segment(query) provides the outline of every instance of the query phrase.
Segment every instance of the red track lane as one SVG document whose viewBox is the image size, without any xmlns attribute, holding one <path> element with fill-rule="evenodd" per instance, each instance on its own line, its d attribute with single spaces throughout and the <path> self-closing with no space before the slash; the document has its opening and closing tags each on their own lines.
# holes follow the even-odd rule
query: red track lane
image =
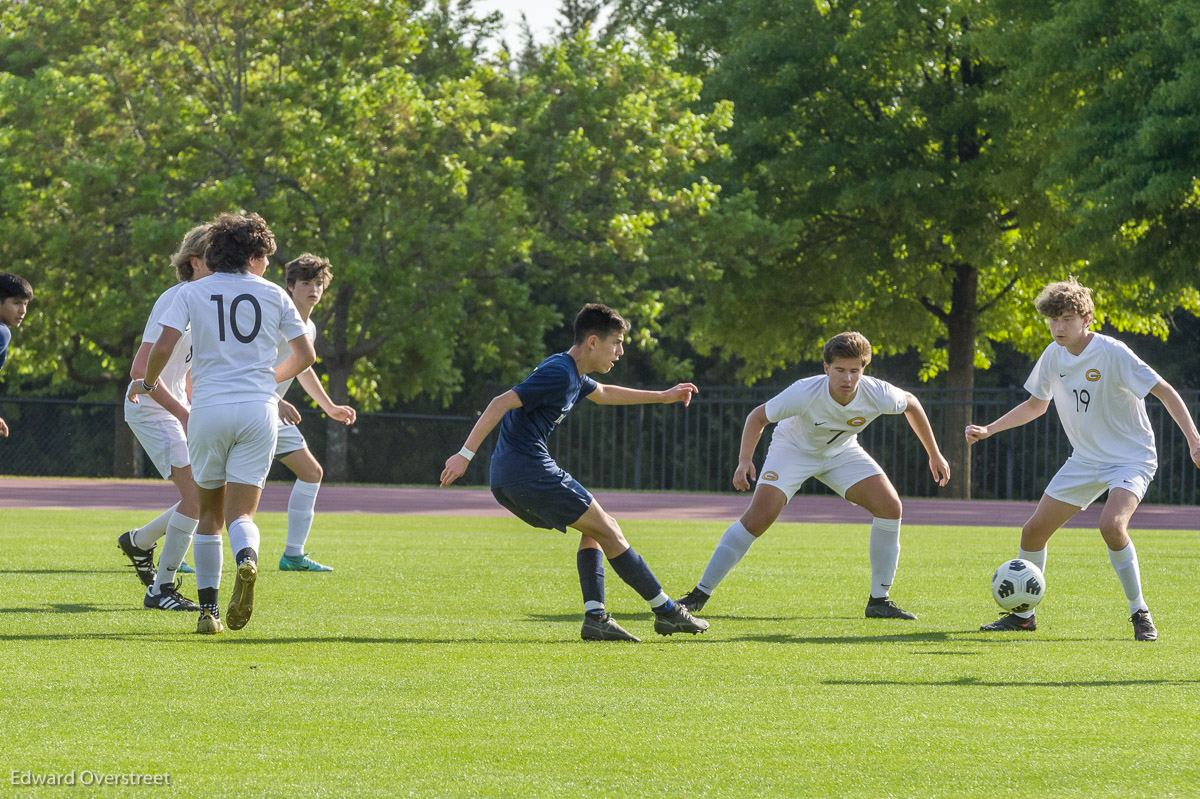
<svg viewBox="0 0 1200 799">
<path fill-rule="evenodd" d="M 136 479 L 131 481 L 0 477 L 0 508 L 51 508 L 105 510 L 153 510 L 165 508 L 179 499 L 174 487 L 166 482 Z M 381 486 L 322 486 L 316 506 L 319 512 L 353 512 L 386 514 L 500 517 L 508 515 L 486 490 L 463 488 L 405 488 Z M 597 502 L 618 519 L 662 519 L 706 521 L 731 521 L 739 517 L 748 505 L 749 494 L 692 494 L 617 492 L 596 492 Z M 1021 527 L 1036 505 L 1031 502 L 905 498 L 904 517 L 906 524 Z M 798 496 L 785 508 L 780 521 L 832 523 L 868 521 L 867 511 L 834 496 Z M 1136 529 L 1200 530 L 1200 516 L 1193 506 L 1143 505 L 1134 515 L 1131 526 Z M 286 512 L 290 484 L 271 484 L 265 489 L 260 509 L 267 512 Z M 1076 516 L 1067 527 L 1097 527 L 1101 506 L 1097 504 Z"/>
</svg>

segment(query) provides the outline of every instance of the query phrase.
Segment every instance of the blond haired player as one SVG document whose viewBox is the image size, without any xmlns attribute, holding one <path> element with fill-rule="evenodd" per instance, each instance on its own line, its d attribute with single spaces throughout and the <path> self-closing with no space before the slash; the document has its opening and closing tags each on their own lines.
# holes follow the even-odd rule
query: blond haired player
<svg viewBox="0 0 1200 799">
<path fill-rule="evenodd" d="M 1072 454 L 1051 480 L 1035 511 L 1022 530 L 1019 556 L 1045 570 L 1048 540 L 1065 522 L 1108 491 L 1099 526 L 1113 567 L 1128 599 L 1135 640 L 1154 641 L 1158 635 L 1142 592 L 1138 557 L 1126 528 L 1157 470 L 1155 441 L 1143 398 L 1151 393 L 1161 401 L 1185 435 L 1193 462 L 1200 467 L 1200 434 L 1179 394 L 1121 341 L 1089 330 L 1095 308 L 1090 290 L 1072 278 L 1047 285 L 1035 300 L 1035 309 L 1047 319 L 1053 341 L 1044 349 L 1024 387 L 1032 396 L 989 425 L 967 425 L 964 435 L 971 444 L 1041 417 L 1052 400 L 1072 448 Z M 984 631 L 1033 631 L 1037 625 L 1033 611 L 1007 614 L 980 628 Z"/>
</svg>

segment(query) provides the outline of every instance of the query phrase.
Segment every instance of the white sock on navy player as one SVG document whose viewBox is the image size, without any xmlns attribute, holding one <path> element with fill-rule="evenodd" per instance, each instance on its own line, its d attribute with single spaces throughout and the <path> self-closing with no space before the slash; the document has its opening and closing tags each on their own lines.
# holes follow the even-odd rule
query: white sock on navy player
<svg viewBox="0 0 1200 799">
<path fill-rule="evenodd" d="M 260 543 L 260 530 L 254 522 L 244 518 L 236 520 L 228 525 L 231 551 L 235 554 L 235 563 L 240 564 L 247 556 L 257 562 Z"/>
<path fill-rule="evenodd" d="M 284 554 L 290 557 L 298 557 L 304 554 L 306 542 L 312 526 L 315 514 L 315 505 L 320 484 L 307 482 L 297 479 L 289 496 L 288 507 L 287 541 Z"/>
<path fill-rule="evenodd" d="M 675 604 L 663 591 L 661 585 L 644 560 L 631 547 L 623 553 L 609 560 L 618 576 L 635 590 L 642 598 L 648 602 L 655 613 L 665 613 L 674 610 Z"/>
<path fill-rule="evenodd" d="M 1140 568 L 1134 544 L 1131 540 L 1124 549 L 1116 551 L 1112 550 L 1108 551 L 1110 561 L 1121 583 L 1128 601 L 1131 615 L 1139 610 L 1148 610 L 1148 606 L 1145 601 L 1143 596 L 1140 578 Z"/>
<path fill-rule="evenodd" d="M 603 553 L 600 549 L 586 548 L 577 551 L 577 567 L 584 604 L 585 613 L 603 614 L 605 610 L 605 576 L 603 562 Z"/>
<path fill-rule="evenodd" d="M 130 540 L 133 546 L 142 549 L 150 549 L 160 539 L 165 535 L 170 518 L 178 508 L 180 503 L 177 502 L 154 519 L 130 533 Z"/>
<path fill-rule="evenodd" d="M 154 583 L 150 588 L 151 594 L 158 594 L 160 586 L 174 585 L 176 573 L 183 561 L 191 545 L 198 521 L 176 511 L 172 516 L 167 528 L 159 558 L 158 566 Z"/>
<path fill-rule="evenodd" d="M 739 520 L 730 525 L 722 536 L 710 559 L 698 586 L 705 593 L 711 595 L 728 574 L 743 558 L 757 538 L 750 533 Z"/>
<path fill-rule="evenodd" d="M 871 598 L 886 598 L 894 581 L 901 549 L 899 539 L 901 519 L 891 519 L 873 518 L 870 533 L 869 552 L 872 584 L 870 591 Z"/>
</svg>

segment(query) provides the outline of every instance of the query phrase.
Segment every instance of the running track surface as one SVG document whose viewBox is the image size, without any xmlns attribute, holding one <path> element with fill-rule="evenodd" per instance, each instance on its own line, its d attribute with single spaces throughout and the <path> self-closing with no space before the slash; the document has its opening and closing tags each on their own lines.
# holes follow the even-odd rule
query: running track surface
<svg viewBox="0 0 1200 799">
<path fill-rule="evenodd" d="M 97 480 L 0 477 L 0 509 L 156 510 L 170 506 L 179 499 L 171 483 L 148 480 Z M 330 513 L 349 512 L 408 515 L 503 517 L 508 515 L 487 490 L 468 488 L 440 488 L 323 485 L 318 496 L 317 511 Z M 595 497 L 604 509 L 619 519 L 642 519 L 729 522 L 738 518 L 748 506 L 749 495 L 732 492 L 725 494 L 595 492 Z M 904 519 L 906 524 L 1021 527 L 1036 507 L 1033 502 L 905 498 Z M 779 521 L 826 523 L 869 521 L 868 513 L 837 496 L 798 496 L 790 502 Z M 1142 505 L 1135 514 L 1130 525 L 1136 529 L 1200 530 L 1200 519 L 1194 506 Z M 286 512 L 290 485 L 270 484 L 266 487 L 259 509 L 265 512 Z M 1097 503 L 1068 522 L 1068 527 L 1097 527 L 1101 506 Z"/>
</svg>

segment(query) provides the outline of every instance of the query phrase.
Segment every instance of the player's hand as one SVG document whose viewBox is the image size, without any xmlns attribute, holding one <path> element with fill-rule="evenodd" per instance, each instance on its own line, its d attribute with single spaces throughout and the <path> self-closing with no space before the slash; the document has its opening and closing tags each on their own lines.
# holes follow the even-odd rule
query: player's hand
<svg viewBox="0 0 1200 799">
<path fill-rule="evenodd" d="M 740 460 L 733 476 L 733 484 L 736 490 L 741 491 L 746 491 L 750 489 L 752 482 L 756 481 L 756 470 L 752 459 L 744 461 Z"/>
<path fill-rule="evenodd" d="M 301 420 L 301 415 L 297 408 L 289 402 L 281 398 L 278 403 L 278 412 L 281 422 L 285 425 L 297 425 Z"/>
<path fill-rule="evenodd" d="M 973 444 L 979 441 L 990 437 L 991 433 L 986 425 L 968 425 L 965 429 L 965 436 L 968 444 Z"/>
<path fill-rule="evenodd" d="M 144 380 L 136 379 L 131 382 L 127 393 L 127 397 L 132 403 L 137 404 L 139 403 L 138 395 L 147 395 L 151 393 L 144 388 Z"/>
<path fill-rule="evenodd" d="M 447 459 L 445 466 L 440 478 L 440 487 L 447 487 L 464 474 L 469 463 L 467 459 L 460 454 L 456 454 Z"/>
<path fill-rule="evenodd" d="M 1194 464 L 1198 467 L 1200 467 L 1200 444 L 1198 444 L 1190 450 L 1190 454 Z M 3 421 L 0 419 L 0 426 L 3 426 Z"/>
<path fill-rule="evenodd" d="M 190 413 L 185 410 L 178 417 L 186 437 L 188 430 L 188 426 L 190 417 Z"/>
<path fill-rule="evenodd" d="M 0 437 L 7 437 L 9 434 L 9 429 L 6 424 L 4 420 L 0 417 Z"/>
<path fill-rule="evenodd" d="M 929 458 L 929 467 L 938 485 L 944 487 L 948 482 L 950 478 L 950 468 L 948 462 L 944 456 L 939 452 Z"/>
<path fill-rule="evenodd" d="M 682 401 L 686 408 L 690 403 L 692 395 L 699 393 L 698 387 L 691 383 L 681 383 L 663 392 L 665 404 L 669 404 Z"/>
<path fill-rule="evenodd" d="M 354 424 L 356 420 L 356 412 L 351 406 L 335 406 L 326 414 L 331 418 L 348 425 Z"/>
</svg>

